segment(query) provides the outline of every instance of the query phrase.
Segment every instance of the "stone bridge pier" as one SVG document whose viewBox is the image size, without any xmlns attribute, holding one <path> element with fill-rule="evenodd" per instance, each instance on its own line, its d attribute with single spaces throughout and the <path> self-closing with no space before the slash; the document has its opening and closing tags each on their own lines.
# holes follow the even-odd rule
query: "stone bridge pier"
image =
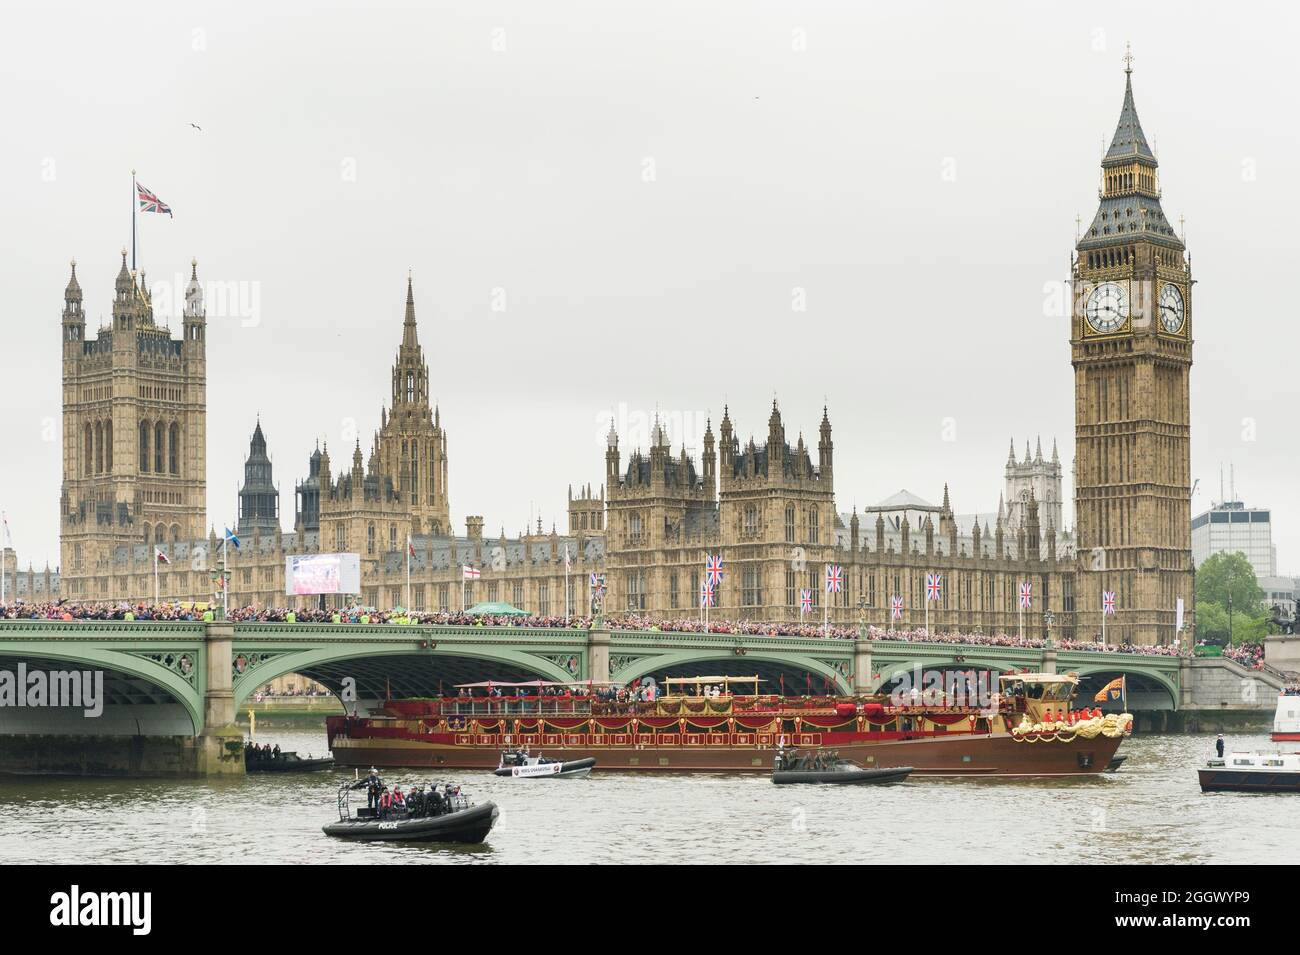
<svg viewBox="0 0 1300 955">
<path fill-rule="evenodd" d="M 853 663 L 853 689 L 855 694 L 864 695 L 874 692 L 873 662 L 870 642 L 861 637 L 854 642 Z"/>
<path fill-rule="evenodd" d="M 243 752 L 243 732 L 235 723 L 235 703 L 233 679 L 235 625 L 228 621 L 214 621 L 206 624 L 204 636 L 205 654 L 204 671 L 203 724 L 200 734 L 194 738 L 194 772 L 198 775 L 244 774 L 245 766 Z"/>
</svg>

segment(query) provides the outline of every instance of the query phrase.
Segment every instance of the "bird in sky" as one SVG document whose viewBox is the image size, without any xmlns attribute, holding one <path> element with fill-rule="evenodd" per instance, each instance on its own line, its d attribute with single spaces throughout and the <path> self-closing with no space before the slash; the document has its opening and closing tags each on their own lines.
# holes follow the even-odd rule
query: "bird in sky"
<svg viewBox="0 0 1300 955">
<path fill-rule="evenodd" d="M 199 131 L 202 131 L 201 127 L 196 124 L 192 122 L 188 124 L 195 129 Z"/>
</svg>

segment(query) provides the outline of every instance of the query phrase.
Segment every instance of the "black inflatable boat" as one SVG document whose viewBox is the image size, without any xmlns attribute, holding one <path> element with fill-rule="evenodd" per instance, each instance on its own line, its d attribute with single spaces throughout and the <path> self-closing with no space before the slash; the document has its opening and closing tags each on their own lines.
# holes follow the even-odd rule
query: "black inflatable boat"
<svg viewBox="0 0 1300 955">
<path fill-rule="evenodd" d="M 833 751 L 808 752 L 797 750 L 788 751 L 780 746 L 775 757 L 772 781 L 776 784 L 823 783 L 830 784 L 861 784 L 898 782 L 904 780 L 913 771 L 913 767 L 873 768 L 864 768 L 850 761 L 838 758 L 838 754 Z"/>
<path fill-rule="evenodd" d="M 451 812 L 436 816 L 379 819 L 351 818 L 324 826 L 323 830 L 327 835 L 359 841 L 400 841 L 423 842 L 482 843 L 493 827 L 499 815 L 499 810 L 491 801 L 456 809 Z"/>
</svg>

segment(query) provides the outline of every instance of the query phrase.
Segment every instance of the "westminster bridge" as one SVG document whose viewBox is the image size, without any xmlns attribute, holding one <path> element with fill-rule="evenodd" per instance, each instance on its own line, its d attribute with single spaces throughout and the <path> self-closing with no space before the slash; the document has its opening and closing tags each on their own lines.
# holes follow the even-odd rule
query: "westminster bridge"
<svg viewBox="0 0 1300 955">
<path fill-rule="evenodd" d="M 1248 670 L 1225 658 L 1200 658 L 933 642 L 883 641 L 594 628 L 584 629 L 434 625 L 71 620 L 0 620 L 0 771 L 196 773 L 242 772 L 241 731 L 235 725 L 235 713 L 258 689 L 282 674 L 298 673 L 326 685 L 352 710 L 386 698 L 434 696 L 458 684 L 484 681 L 629 682 L 643 676 L 760 676 L 768 691 L 866 693 L 926 671 L 986 671 L 1041 670 L 1077 673 L 1085 700 L 1118 675 L 1127 677 L 1129 708 L 1138 715 L 1139 729 L 1211 729 L 1262 720 L 1271 714 L 1282 682 L 1274 673 Z M 11 697 L 20 674 L 102 673 L 102 711 L 92 715 L 83 707 L 5 697 L 6 673 Z"/>
</svg>

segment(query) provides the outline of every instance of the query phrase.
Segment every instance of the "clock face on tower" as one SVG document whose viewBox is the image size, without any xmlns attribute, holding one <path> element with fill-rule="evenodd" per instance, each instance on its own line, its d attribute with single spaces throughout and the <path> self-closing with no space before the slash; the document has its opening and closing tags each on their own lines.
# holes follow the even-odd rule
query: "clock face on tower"
<svg viewBox="0 0 1300 955">
<path fill-rule="evenodd" d="M 1084 311 L 1088 323 L 1095 332 L 1104 334 L 1115 332 L 1123 326 L 1129 315 L 1128 293 L 1122 285 L 1112 282 L 1108 282 L 1098 286 L 1091 292 L 1086 301 Z"/>
<path fill-rule="evenodd" d="M 1170 334 L 1177 334 L 1183 328 L 1184 320 L 1184 302 L 1182 294 L 1176 285 L 1167 283 L 1162 288 L 1159 301 L 1160 319 L 1164 331 Z"/>
</svg>

